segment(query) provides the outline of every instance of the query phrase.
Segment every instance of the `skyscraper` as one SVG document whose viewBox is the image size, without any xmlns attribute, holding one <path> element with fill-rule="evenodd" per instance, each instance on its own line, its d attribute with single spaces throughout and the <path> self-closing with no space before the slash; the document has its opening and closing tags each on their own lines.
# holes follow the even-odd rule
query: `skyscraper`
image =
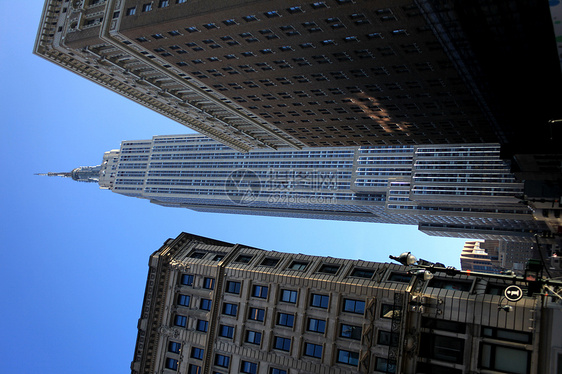
<svg viewBox="0 0 562 374">
<path fill-rule="evenodd" d="M 449 275 L 445 267 L 436 269 L 434 277 L 418 277 L 415 270 L 399 265 L 267 251 L 183 233 L 176 238 L 167 240 L 162 247 L 150 256 L 149 269 L 131 370 L 132 374 L 172 373 L 193 374 L 219 373 L 277 374 L 318 373 L 328 374 L 375 373 L 458 374 L 482 371 L 523 374 L 555 373 L 562 361 L 560 326 L 562 319 L 559 299 L 530 293 L 522 279 L 485 275 Z M 513 291 L 509 300 L 503 295 L 509 286 Z"/>
<path fill-rule="evenodd" d="M 143 198 L 163 206 L 188 208 L 198 211 L 405 224 L 417 224 L 422 231 L 432 235 L 493 239 L 508 236 L 515 240 L 532 240 L 533 233 L 548 229 L 544 223 L 534 220 L 531 211 L 518 201 L 523 187 L 509 172 L 509 164 L 499 158 L 499 146 L 494 144 L 360 147 L 306 148 L 299 150 L 237 152 L 203 135 L 193 135 L 155 136 L 152 140 L 122 141 L 121 149 L 105 152 L 101 166 L 74 169 L 72 175 L 76 180 L 83 173 L 99 170 L 99 187 L 127 196 Z"/>
</svg>

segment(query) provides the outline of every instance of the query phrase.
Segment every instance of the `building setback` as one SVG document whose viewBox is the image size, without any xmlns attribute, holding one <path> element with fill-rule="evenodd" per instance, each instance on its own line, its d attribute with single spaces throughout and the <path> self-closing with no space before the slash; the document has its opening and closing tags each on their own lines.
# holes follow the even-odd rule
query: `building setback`
<svg viewBox="0 0 562 374">
<path fill-rule="evenodd" d="M 556 373 L 562 363 L 562 341 L 559 334 L 562 314 L 559 298 L 528 294 L 525 283 L 513 279 L 496 279 L 484 274 L 454 276 L 439 272 L 430 280 L 409 275 L 405 266 L 267 251 L 182 233 L 175 239 L 170 239 L 150 257 L 148 279 L 138 329 L 138 336 L 131 368 L 131 374 L 206 373 L 291 374 L 302 373 L 433 373 L 518 373 L 523 374 Z M 521 287 L 522 293 L 519 301 L 508 301 L 502 294 L 509 285 Z"/>
<path fill-rule="evenodd" d="M 45 58 L 237 150 L 341 146 L 496 142 L 500 140 L 494 118 L 472 77 L 472 70 L 463 65 L 453 42 L 444 42 L 450 32 L 455 35 L 454 42 L 465 46 L 458 30 L 445 30 L 440 23 L 450 26 L 458 20 L 441 20 L 442 15 L 453 14 L 447 9 L 433 9 L 429 3 L 410 0 L 378 1 L 348 1 L 338 0 L 294 2 L 236 0 L 228 3 L 202 0 L 182 1 L 98 0 L 76 1 L 46 0 L 34 52 Z M 473 56 L 461 56 L 472 61 Z"/>
</svg>

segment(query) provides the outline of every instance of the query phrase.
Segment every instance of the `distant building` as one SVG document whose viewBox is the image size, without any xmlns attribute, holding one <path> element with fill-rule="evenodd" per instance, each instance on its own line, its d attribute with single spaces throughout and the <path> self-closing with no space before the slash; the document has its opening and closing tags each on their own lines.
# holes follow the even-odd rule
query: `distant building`
<svg viewBox="0 0 562 374">
<path fill-rule="evenodd" d="M 285 374 L 309 373 L 338 374 L 350 373 L 455 374 L 482 372 L 526 374 L 559 373 L 562 362 L 562 312 L 560 299 L 527 294 L 526 285 L 519 281 L 482 276 L 448 275 L 438 272 L 428 281 L 408 274 L 405 266 L 364 261 L 266 251 L 238 244 L 231 244 L 184 233 L 168 241 L 150 256 L 148 279 L 138 329 L 138 334 L 131 370 L 132 374 L 173 373 L 204 374 L 208 373 Z M 503 295 L 505 288 L 513 285 L 521 287 L 520 301 L 508 301 Z"/>
<path fill-rule="evenodd" d="M 205 136 L 193 135 L 157 136 L 150 140 L 123 141 L 120 149 L 105 153 L 98 178 L 100 187 L 123 195 L 142 198 L 163 206 L 189 208 L 195 211 L 403 224 L 416 224 L 422 232 L 432 235 L 488 239 L 509 238 L 516 241 L 532 241 L 534 233 L 549 229 L 544 223 L 534 219 L 531 210 L 519 201 L 523 184 L 515 181 L 507 163 L 499 158 L 499 146 L 495 144 L 308 148 L 300 150 L 237 152 Z M 82 169 L 90 176 L 92 167 Z M 76 170 L 72 172 L 75 178 L 81 174 Z"/>
<path fill-rule="evenodd" d="M 461 269 L 466 270 L 495 274 L 499 274 L 502 269 L 500 265 L 498 249 L 497 247 L 488 247 L 488 251 L 480 246 L 485 243 L 481 241 L 466 241 L 460 257 Z M 500 241 L 494 241 L 499 244 Z"/>
</svg>

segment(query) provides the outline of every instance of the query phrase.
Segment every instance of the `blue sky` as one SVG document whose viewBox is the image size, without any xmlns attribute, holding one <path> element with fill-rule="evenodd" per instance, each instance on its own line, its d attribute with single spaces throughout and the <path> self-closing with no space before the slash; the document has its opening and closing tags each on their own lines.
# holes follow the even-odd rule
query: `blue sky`
<svg viewBox="0 0 562 374">
<path fill-rule="evenodd" d="M 2 170 L 0 204 L 3 222 L 0 228 L 1 258 L 0 339 L 0 360 L 4 373 L 102 373 L 107 374 L 128 372 L 133 353 L 147 272 L 148 256 L 168 238 L 176 236 L 182 231 L 236 243 L 242 243 L 264 249 L 376 261 L 388 261 L 388 255 L 411 250 L 416 256 L 458 267 L 464 239 L 435 238 L 422 234 L 413 226 L 405 226 L 198 213 L 183 209 L 166 208 L 98 189 L 96 184 L 78 183 L 68 179 L 34 176 L 36 172 L 69 171 L 78 166 L 100 164 L 104 151 L 119 148 L 121 140 L 150 138 L 154 135 L 181 134 L 190 130 L 32 54 L 33 46 L 43 5 L 43 0 L 14 1 L 0 0 L 0 70 L 2 74 L 0 108 L 3 143 L 0 157 Z"/>
</svg>

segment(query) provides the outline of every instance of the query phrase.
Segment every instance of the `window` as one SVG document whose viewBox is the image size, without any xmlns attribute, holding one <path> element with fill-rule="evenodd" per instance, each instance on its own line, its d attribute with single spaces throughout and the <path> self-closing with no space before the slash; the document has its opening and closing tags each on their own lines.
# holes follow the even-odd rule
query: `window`
<svg viewBox="0 0 562 374">
<path fill-rule="evenodd" d="M 394 313 L 399 314 L 401 310 L 397 309 L 395 310 L 393 305 L 389 304 L 382 304 L 381 309 L 381 318 L 393 318 L 394 314 Z"/>
<path fill-rule="evenodd" d="M 228 338 L 232 339 L 234 335 L 234 328 L 233 326 L 221 325 L 219 327 L 219 336 Z"/>
<path fill-rule="evenodd" d="M 484 327 L 482 330 L 482 335 L 486 337 L 514 342 L 529 344 L 531 342 L 532 334 L 517 331 L 501 329 L 489 327 Z"/>
<path fill-rule="evenodd" d="M 166 358 L 165 364 L 165 368 L 175 370 L 179 369 L 178 368 L 178 360 L 171 358 Z"/>
<path fill-rule="evenodd" d="M 208 30 L 217 28 L 216 24 L 212 23 L 208 23 L 203 25 L 207 30 L 208 28 Z"/>
<path fill-rule="evenodd" d="M 200 308 L 201 310 L 205 310 L 209 311 L 211 310 L 211 306 L 212 302 L 210 299 L 206 299 L 202 298 L 200 301 Z"/>
<path fill-rule="evenodd" d="M 228 19 L 221 22 L 227 26 L 235 25 L 237 24 L 235 20 L 233 19 Z"/>
<path fill-rule="evenodd" d="M 374 274 L 374 270 L 368 269 L 354 268 L 351 274 L 349 274 L 353 277 L 365 278 L 370 279 Z"/>
<path fill-rule="evenodd" d="M 253 256 L 247 255 L 240 255 L 236 258 L 235 262 L 245 263 L 249 263 L 251 260 Z"/>
<path fill-rule="evenodd" d="M 364 301 L 349 299 L 344 299 L 343 311 L 346 312 L 354 313 L 359 314 L 364 314 L 365 305 Z"/>
<path fill-rule="evenodd" d="M 237 314 L 237 310 L 238 306 L 237 304 L 225 303 L 223 305 L 223 314 L 232 316 L 236 316 Z"/>
<path fill-rule="evenodd" d="M 131 7 L 126 10 L 126 15 L 129 16 L 134 15 L 136 11 L 136 7 Z"/>
<path fill-rule="evenodd" d="M 492 344 L 484 343 L 481 346 L 479 364 L 481 368 L 516 374 L 524 374 L 529 372 L 530 358 L 530 351 Z"/>
<path fill-rule="evenodd" d="M 311 302 L 310 305 L 316 307 L 327 309 L 329 305 L 329 296 L 327 295 L 316 294 L 312 294 Z"/>
<path fill-rule="evenodd" d="M 195 251 L 189 257 L 189 258 L 200 259 L 204 257 L 205 257 L 206 253 L 205 252 Z"/>
<path fill-rule="evenodd" d="M 204 355 L 204 349 L 195 347 L 193 347 L 191 351 L 191 358 L 202 360 Z"/>
<path fill-rule="evenodd" d="M 287 371 L 285 370 L 280 369 L 276 368 L 271 368 L 270 370 L 270 374 L 287 374 Z"/>
<path fill-rule="evenodd" d="M 281 289 L 280 301 L 291 303 L 295 304 L 297 302 L 298 292 L 293 290 L 289 290 L 283 289 L 282 291 Z"/>
<path fill-rule="evenodd" d="M 433 278 L 429 282 L 428 287 L 440 288 L 444 289 L 460 291 L 470 291 L 473 282 L 456 281 L 458 280 Z"/>
<path fill-rule="evenodd" d="M 169 5 L 169 0 L 160 0 L 159 5 L 158 7 L 161 8 L 168 7 Z"/>
<path fill-rule="evenodd" d="M 179 353 L 181 349 L 181 343 L 170 341 L 168 345 L 168 352 L 177 353 Z"/>
<path fill-rule="evenodd" d="M 338 271 L 340 266 L 338 265 L 327 264 L 323 264 L 318 271 L 318 272 L 322 273 L 335 275 Z"/>
<path fill-rule="evenodd" d="M 258 20 L 256 16 L 254 15 L 250 15 L 242 17 L 243 20 L 247 22 L 257 21 Z"/>
<path fill-rule="evenodd" d="M 215 357 L 215 365 L 221 367 L 228 368 L 230 363 L 230 357 L 228 356 L 223 355 L 219 354 L 216 354 Z"/>
<path fill-rule="evenodd" d="M 338 363 L 342 363 L 354 366 L 358 366 L 359 354 L 358 352 L 354 352 L 340 349 L 338 349 L 337 354 L 337 361 Z"/>
<path fill-rule="evenodd" d="M 466 324 L 452 321 L 434 319 L 425 317 L 422 317 L 421 326 L 427 328 L 434 330 L 440 330 L 458 333 L 465 333 L 466 329 Z"/>
<path fill-rule="evenodd" d="M 180 4 L 185 3 L 188 1 L 186 0 L 176 0 L 176 4 Z"/>
<path fill-rule="evenodd" d="M 186 327 L 187 321 L 187 316 L 177 315 L 176 315 L 174 319 L 174 325 L 177 326 Z"/>
<path fill-rule="evenodd" d="M 309 343 L 305 343 L 304 351 L 304 355 L 307 356 L 311 357 L 320 358 L 322 357 L 322 348 L 324 348 L 320 345 Z"/>
<path fill-rule="evenodd" d="M 388 279 L 388 281 L 405 283 L 409 283 L 412 277 L 412 275 L 411 274 L 403 273 L 393 273 L 395 272 L 391 273 Z"/>
<path fill-rule="evenodd" d="M 398 340 L 400 335 L 396 334 L 392 334 L 391 332 L 387 331 L 379 331 L 378 340 L 377 339 L 377 344 L 382 345 L 397 347 L 399 343 Z"/>
<path fill-rule="evenodd" d="M 263 309 L 251 307 L 250 309 L 249 307 L 249 312 L 248 319 L 263 322 L 264 320 L 265 314 L 265 310 Z"/>
<path fill-rule="evenodd" d="M 299 13 L 303 12 L 302 8 L 299 6 L 293 6 L 287 9 L 287 11 L 291 14 Z"/>
<path fill-rule="evenodd" d="M 260 332 L 252 331 L 253 330 L 248 330 L 246 334 L 246 339 L 244 340 L 248 343 L 259 345 L 261 343 L 261 339 L 262 335 Z"/>
<path fill-rule="evenodd" d="M 420 356 L 422 357 L 460 364 L 463 364 L 464 348 L 464 340 L 462 339 L 445 336 L 431 334 L 429 333 L 422 333 L 420 341 Z"/>
<path fill-rule="evenodd" d="M 144 12 L 151 11 L 152 9 L 152 3 L 147 3 L 142 6 L 142 11 Z"/>
<path fill-rule="evenodd" d="M 273 258 L 266 258 L 262 261 L 261 265 L 264 266 L 268 266 L 273 267 L 277 265 L 279 261 L 279 259 Z"/>
<path fill-rule="evenodd" d="M 462 374 L 463 370 L 458 369 L 454 369 L 450 367 L 447 367 L 431 363 L 426 363 L 418 362 L 416 369 L 420 372 L 436 374 Z"/>
<path fill-rule="evenodd" d="M 241 284 L 240 282 L 231 281 L 227 281 L 226 288 L 226 292 L 236 294 L 240 294 Z"/>
<path fill-rule="evenodd" d="M 184 295 L 180 294 L 179 296 L 178 294 L 178 299 L 177 304 L 183 306 L 189 307 L 190 303 L 190 296 L 186 295 Z"/>
<path fill-rule="evenodd" d="M 297 261 L 293 261 L 289 266 L 287 269 L 290 270 L 305 270 L 308 265 L 308 263 L 306 262 Z"/>
<path fill-rule="evenodd" d="M 208 321 L 202 320 L 198 320 L 197 322 L 196 329 L 197 331 L 206 332 L 207 332 L 208 328 Z"/>
<path fill-rule="evenodd" d="M 339 336 L 342 337 L 351 339 L 356 340 L 361 340 L 362 331 L 362 327 L 360 326 L 345 324 L 341 324 L 340 327 L 340 332 Z"/>
<path fill-rule="evenodd" d="M 314 9 L 327 8 L 327 4 L 326 6 L 325 2 L 315 2 L 311 4 L 311 7 Z"/>
<path fill-rule="evenodd" d="M 294 314 L 280 313 L 278 313 L 277 320 L 277 325 L 281 326 L 292 327 L 294 326 Z"/>
<path fill-rule="evenodd" d="M 307 330 L 312 332 L 323 333 L 325 332 L 326 325 L 326 321 L 325 320 L 310 318 L 308 320 Z"/>
<path fill-rule="evenodd" d="M 252 296 L 254 297 L 266 299 L 268 294 L 268 286 L 254 285 L 252 291 Z"/>
<path fill-rule="evenodd" d="M 242 361 L 241 364 L 240 372 L 246 374 L 257 374 L 257 371 L 258 365 L 255 363 L 250 362 L 246 361 Z"/>
<path fill-rule="evenodd" d="M 214 288 L 215 279 L 213 278 L 205 277 L 204 280 L 203 288 L 213 290 Z"/>
<path fill-rule="evenodd" d="M 274 348 L 277 349 L 284 351 L 290 351 L 291 341 L 291 339 L 287 338 L 279 337 L 275 337 L 274 340 Z"/>
<path fill-rule="evenodd" d="M 378 357 L 376 360 L 375 369 L 378 372 L 388 373 L 392 373 L 392 374 L 396 373 L 396 364 L 388 361 L 387 359 Z"/>
</svg>

